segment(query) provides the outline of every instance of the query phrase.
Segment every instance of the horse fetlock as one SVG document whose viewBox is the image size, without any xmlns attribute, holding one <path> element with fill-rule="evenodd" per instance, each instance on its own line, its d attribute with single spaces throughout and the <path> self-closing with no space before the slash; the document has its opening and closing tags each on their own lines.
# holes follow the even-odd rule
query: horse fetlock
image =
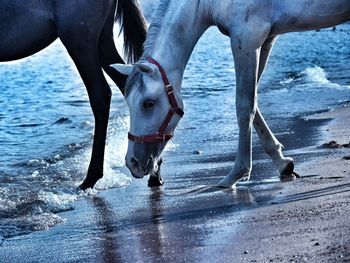
<svg viewBox="0 0 350 263">
<path fill-rule="evenodd" d="M 269 144 L 265 143 L 265 144 L 262 143 L 263 148 L 265 149 L 266 153 L 274 159 L 276 155 L 279 156 L 283 156 L 282 153 L 282 149 L 283 151 L 284 147 L 281 143 L 277 142 L 278 143 L 274 142 Z"/>
<path fill-rule="evenodd" d="M 228 188 L 234 187 L 238 181 L 248 181 L 250 178 L 250 170 L 246 171 L 237 172 L 233 171 L 222 179 L 218 184 L 219 187 Z"/>
<path fill-rule="evenodd" d="M 162 186 L 164 184 L 164 180 L 163 179 L 160 175 L 160 174 L 156 175 L 150 175 L 148 182 L 148 187 L 155 187 Z"/>
<path fill-rule="evenodd" d="M 102 178 L 102 175 L 97 177 L 93 176 L 89 176 L 89 174 L 85 179 L 82 184 L 81 183 L 79 187 L 81 190 L 85 190 L 89 188 L 93 189 L 92 188 L 94 187 L 98 180 Z"/>
<path fill-rule="evenodd" d="M 90 165 L 87 175 L 83 182 L 79 187 L 81 190 L 85 190 L 89 188 L 93 188 L 97 181 L 103 177 L 103 167 L 101 168 L 99 168 L 95 166 Z"/>
<path fill-rule="evenodd" d="M 155 187 L 162 186 L 164 183 L 164 181 L 162 177 L 161 176 L 160 167 L 161 169 L 162 159 L 159 159 L 157 163 L 157 170 L 151 173 L 148 182 L 148 187 Z"/>
</svg>

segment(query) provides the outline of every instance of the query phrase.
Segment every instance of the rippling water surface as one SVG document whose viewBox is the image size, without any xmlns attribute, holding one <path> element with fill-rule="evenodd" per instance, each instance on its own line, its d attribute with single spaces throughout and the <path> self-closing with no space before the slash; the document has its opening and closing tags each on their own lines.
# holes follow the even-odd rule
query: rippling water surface
<svg viewBox="0 0 350 263">
<path fill-rule="evenodd" d="M 85 176 L 90 155 L 93 130 L 93 119 L 85 89 L 73 64 L 60 43 L 56 42 L 47 49 L 29 58 L 14 62 L 0 63 L 0 239 L 37 230 L 44 229 L 63 221 L 57 212 L 72 209 L 72 203 L 78 198 L 89 193 L 78 193 L 75 188 Z M 350 53 L 350 24 L 338 26 L 336 32 L 329 29 L 299 33 L 294 33 L 279 37 L 267 68 L 259 87 L 259 107 L 274 131 L 278 133 L 289 132 L 282 129 L 281 120 L 298 117 L 313 112 L 337 107 L 349 101 L 350 97 L 350 69 L 349 65 Z M 235 152 L 238 132 L 235 116 L 235 83 L 234 66 L 228 38 L 224 37 L 215 29 L 210 29 L 199 42 L 188 64 L 185 75 L 182 92 L 185 102 L 185 115 L 166 154 L 165 173 L 180 166 L 185 173 L 214 166 L 232 165 L 232 161 L 228 159 L 227 164 L 220 162 L 205 162 L 218 156 L 231 155 Z M 127 185 L 132 180 L 124 166 L 124 157 L 127 143 L 126 136 L 128 128 L 128 109 L 117 88 L 111 83 L 114 93 L 112 105 L 105 165 L 105 178 L 98 183 L 98 189 Z"/>
</svg>

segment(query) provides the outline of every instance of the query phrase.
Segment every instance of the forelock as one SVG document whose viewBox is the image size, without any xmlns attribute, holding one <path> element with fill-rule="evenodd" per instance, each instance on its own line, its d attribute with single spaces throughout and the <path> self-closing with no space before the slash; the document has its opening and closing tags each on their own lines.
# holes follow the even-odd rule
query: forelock
<svg viewBox="0 0 350 263">
<path fill-rule="evenodd" d="M 135 69 L 134 70 L 129 76 L 128 76 L 125 87 L 125 98 L 127 98 L 130 93 L 131 89 L 134 88 L 135 84 L 138 82 L 143 81 L 142 78 L 142 74 L 139 70 Z M 138 86 L 138 89 L 142 86 L 140 82 L 137 86 Z"/>
</svg>

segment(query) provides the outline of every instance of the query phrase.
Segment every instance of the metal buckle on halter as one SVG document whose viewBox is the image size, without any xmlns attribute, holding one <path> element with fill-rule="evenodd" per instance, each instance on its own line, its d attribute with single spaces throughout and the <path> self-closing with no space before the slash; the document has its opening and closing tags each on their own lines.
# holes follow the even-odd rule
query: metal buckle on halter
<svg viewBox="0 0 350 263">
<path fill-rule="evenodd" d="M 166 142 L 166 135 L 165 134 L 161 134 L 158 132 L 156 132 L 156 134 L 158 137 L 159 138 L 163 141 L 161 141 L 162 143 Z"/>
<path fill-rule="evenodd" d="M 140 138 L 139 143 L 143 144 L 144 142 L 144 136 L 141 136 L 140 135 L 139 140 Z"/>
<path fill-rule="evenodd" d="M 174 91 L 173 87 L 169 84 L 165 86 L 165 88 L 167 92 L 167 94 L 171 95 L 169 94 L 174 93 Z"/>
</svg>

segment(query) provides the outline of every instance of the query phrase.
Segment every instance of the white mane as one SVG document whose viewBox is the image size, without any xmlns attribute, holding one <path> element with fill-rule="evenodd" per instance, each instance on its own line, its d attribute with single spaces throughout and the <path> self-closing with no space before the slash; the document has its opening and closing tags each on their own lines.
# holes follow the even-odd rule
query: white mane
<svg viewBox="0 0 350 263">
<path fill-rule="evenodd" d="M 162 26 L 163 19 L 168 11 L 169 5 L 172 0 L 160 0 L 160 2 L 157 8 L 152 17 L 152 21 L 148 30 L 148 32 L 146 40 L 144 44 L 144 55 L 150 55 L 152 51 L 153 45 L 157 38 L 160 30 Z"/>
</svg>

